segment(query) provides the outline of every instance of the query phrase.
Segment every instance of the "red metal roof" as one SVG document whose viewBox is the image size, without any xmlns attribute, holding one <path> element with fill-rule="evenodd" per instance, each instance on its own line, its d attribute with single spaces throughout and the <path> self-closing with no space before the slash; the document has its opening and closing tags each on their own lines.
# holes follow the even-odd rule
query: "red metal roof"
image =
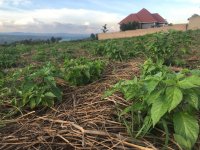
<svg viewBox="0 0 200 150">
<path fill-rule="evenodd" d="M 152 13 L 153 17 L 158 21 L 156 22 L 162 23 L 166 23 L 166 20 L 157 13 L 153 14 Z"/>
<path fill-rule="evenodd" d="M 130 15 L 123 19 L 119 24 L 127 23 L 135 21 L 138 22 L 140 22 L 140 20 L 137 15 L 138 14 L 130 14 Z"/>
<path fill-rule="evenodd" d="M 152 16 L 152 15 L 149 11 L 143 8 L 142 10 L 137 13 L 137 14 L 139 18 L 141 23 L 142 22 L 147 23 L 148 22 L 153 23 L 158 21 Z"/>
<path fill-rule="evenodd" d="M 152 14 L 146 9 L 144 7 L 143 9 L 139 11 L 139 12 L 135 14 L 131 14 L 122 20 L 119 24 L 121 24 L 125 23 L 125 24 L 129 22 L 134 22 L 134 21 L 142 23 L 152 23 L 156 22 L 161 23 L 166 23 L 165 19 L 162 18 L 158 13 Z"/>
</svg>

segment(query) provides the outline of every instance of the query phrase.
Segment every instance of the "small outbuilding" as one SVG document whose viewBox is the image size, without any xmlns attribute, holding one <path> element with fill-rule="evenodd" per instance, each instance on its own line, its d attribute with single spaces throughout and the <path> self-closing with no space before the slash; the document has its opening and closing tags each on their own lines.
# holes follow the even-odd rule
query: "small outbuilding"
<svg viewBox="0 0 200 150">
<path fill-rule="evenodd" d="M 200 29 L 200 16 L 197 14 L 195 14 L 187 20 L 189 20 L 188 28 L 189 30 L 193 30 Z"/>
</svg>

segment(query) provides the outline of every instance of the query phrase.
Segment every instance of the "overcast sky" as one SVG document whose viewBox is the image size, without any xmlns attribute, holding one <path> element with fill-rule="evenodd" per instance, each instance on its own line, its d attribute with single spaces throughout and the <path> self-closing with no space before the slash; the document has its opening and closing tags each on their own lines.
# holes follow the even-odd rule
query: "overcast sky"
<svg viewBox="0 0 200 150">
<path fill-rule="evenodd" d="M 148 10 L 153 13 L 158 13 L 166 19 L 171 23 L 186 23 L 188 18 L 195 13 L 200 14 L 200 0 L 0 0 L 0 32 L 22 32 L 53 33 L 57 32 L 68 33 L 95 33 L 100 32 L 101 26 L 108 23 L 108 29 L 111 31 L 118 31 L 119 29 L 118 24 L 123 18 L 132 13 L 136 13 L 143 8 L 149 9 Z"/>
</svg>

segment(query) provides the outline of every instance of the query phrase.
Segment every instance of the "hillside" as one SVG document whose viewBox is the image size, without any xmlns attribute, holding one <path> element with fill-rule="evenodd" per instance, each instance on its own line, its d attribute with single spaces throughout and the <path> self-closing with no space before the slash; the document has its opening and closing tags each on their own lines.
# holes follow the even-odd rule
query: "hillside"
<svg viewBox="0 0 200 150">
<path fill-rule="evenodd" d="M 50 37 L 61 37 L 63 40 L 68 41 L 73 40 L 84 39 L 89 37 L 89 35 L 83 34 L 76 34 L 54 33 L 30 33 L 16 32 L 12 32 L 10 33 L 0 33 L 0 44 L 8 43 L 12 43 L 18 41 L 27 40 L 32 39 L 33 41 L 42 40 L 47 40 L 52 38 Z"/>
<path fill-rule="evenodd" d="M 191 149 L 198 150 L 200 146 L 199 132 L 200 84 L 200 30 L 193 31 L 170 31 L 166 33 L 157 33 L 133 38 L 99 41 L 71 41 L 59 43 L 25 45 L 21 44 L 0 47 L 0 138 L 0 149 L 117 149 L 137 149 L 141 150 L 172 149 Z"/>
</svg>

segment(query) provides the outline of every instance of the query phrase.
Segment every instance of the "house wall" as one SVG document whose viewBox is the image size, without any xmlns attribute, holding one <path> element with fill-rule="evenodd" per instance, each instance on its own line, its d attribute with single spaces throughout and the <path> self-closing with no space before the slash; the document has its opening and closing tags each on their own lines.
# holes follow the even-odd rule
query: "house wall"
<svg viewBox="0 0 200 150">
<path fill-rule="evenodd" d="M 151 28 L 154 26 L 154 23 L 143 23 L 142 25 L 142 29 L 146 29 Z"/>
<path fill-rule="evenodd" d="M 195 30 L 196 29 L 200 29 L 200 16 L 195 17 L 191 18 L 190 18 L 188 26 L 188 29 Z"/>
<path fill-rule="evenodd" d="M 164 23 L 163 23 L 157 23 L 156 26 L 159 27 L 163 27 L 168 25 Z"/>
<path fill-rule="evenodd" d="M 177 24 L 177 25 L 161 27 L 159 28 L 155 28 L 143 29 L 133 30 L 121 32 L 106 33 L 102 33 L 98 34 L 98 39 L 101 40 L 109 39 L 126 38 L 140 36 L 147 35 L 145 34 L 150 34 L 163 31 L 166 32 L 169 30 L 171 30 L 186 31 L 187 29 L 187 24 Z"/>
</svg>

